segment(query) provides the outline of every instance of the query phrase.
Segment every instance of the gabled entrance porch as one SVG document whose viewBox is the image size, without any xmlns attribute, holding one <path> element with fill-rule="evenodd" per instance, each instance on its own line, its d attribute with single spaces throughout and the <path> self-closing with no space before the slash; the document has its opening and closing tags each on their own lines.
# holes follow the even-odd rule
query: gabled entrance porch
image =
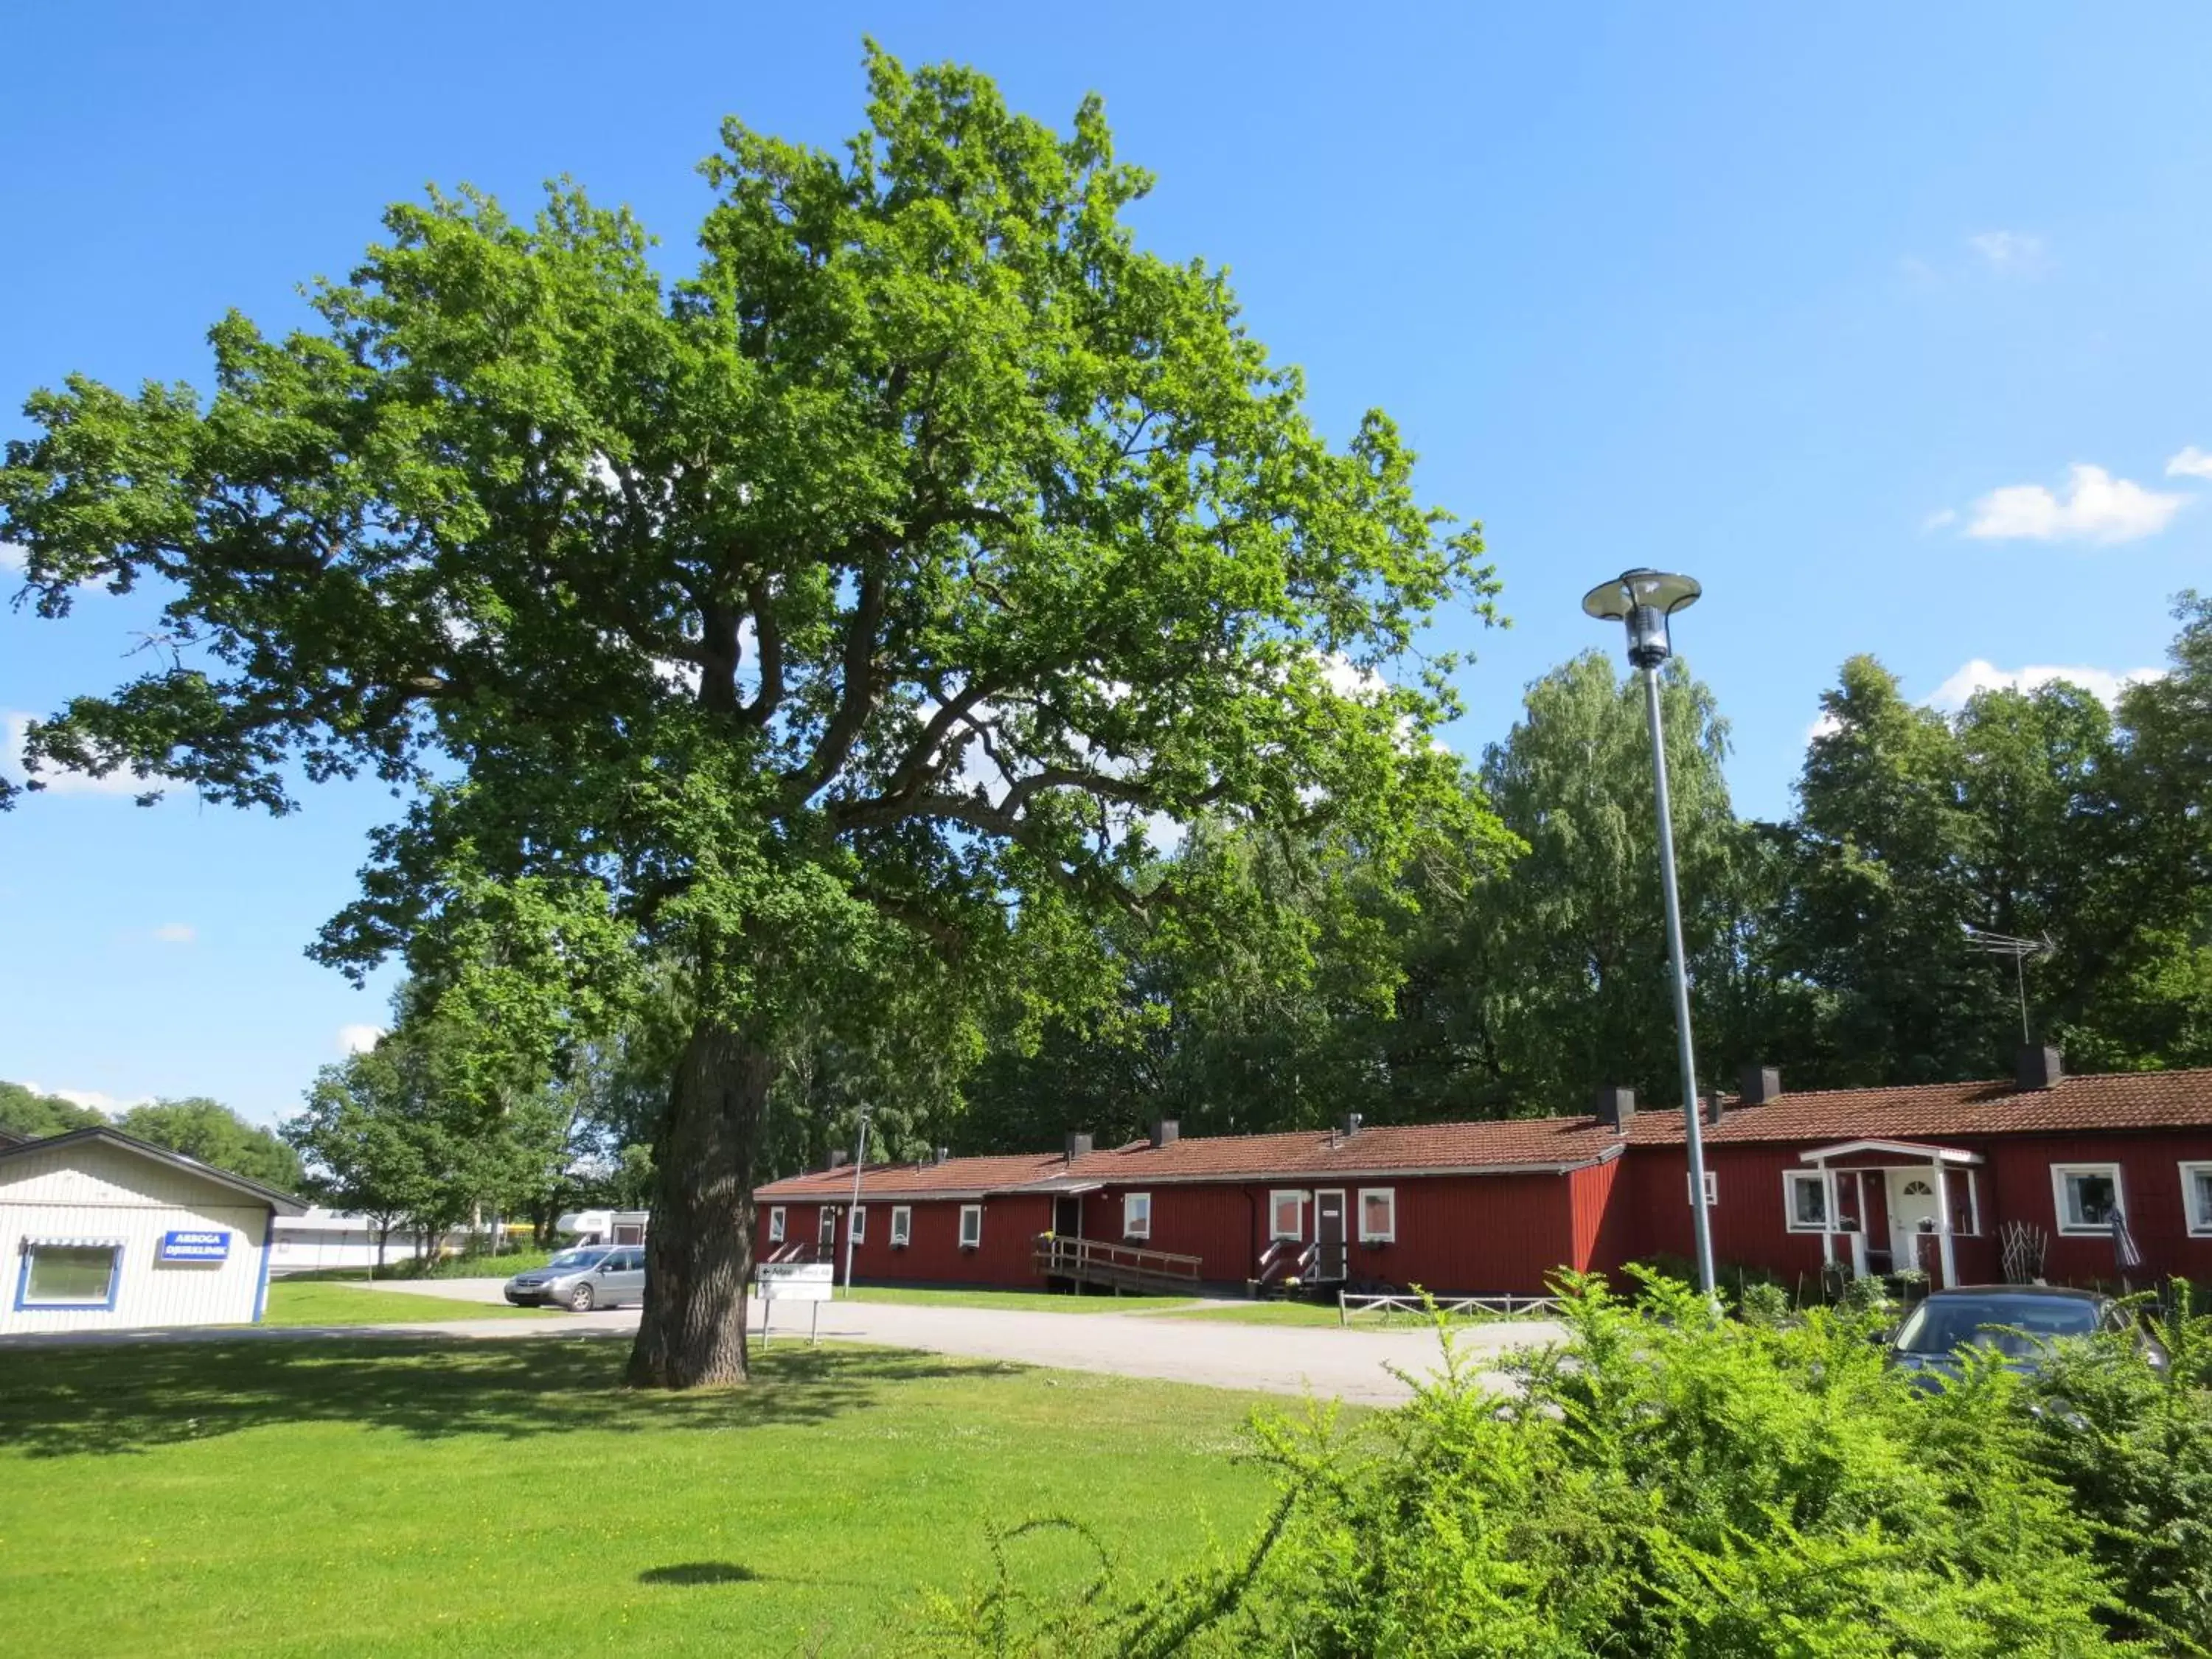
<svg viewBox="0 0 2212 1659">
<path fill-rule="evenodd" d="M 1809 1150 L 1800 1155 L 1808 1170 L 1784 1175 L 1790 1230 L 1821 1233 L 1825 1265 L 1846 1261 L 1854 1277 L 1920 1271 L 1939 1289 L 1960 1283 L 1954 1239 L 1981 1233 L 1980 1195 L 1975 1170 L 1984 1161 L 1977 1152 L 1928 1143 L 1863 1139 Z"/>
</svg>

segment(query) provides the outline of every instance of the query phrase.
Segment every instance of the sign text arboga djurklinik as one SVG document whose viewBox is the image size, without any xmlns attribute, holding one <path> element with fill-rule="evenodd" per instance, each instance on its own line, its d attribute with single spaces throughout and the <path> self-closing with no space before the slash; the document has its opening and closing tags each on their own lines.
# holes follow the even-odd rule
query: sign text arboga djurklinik
<svg viewBox="0 0 2212 1659">
<path fill-rule="evenodd" d="M 228 1231 L 171 1231 L 163 1234 L 158 1258 L 164 1261 L 192 1261 L 221 1262 L 228 1260 L 230 1234 Z"/>
</svg>

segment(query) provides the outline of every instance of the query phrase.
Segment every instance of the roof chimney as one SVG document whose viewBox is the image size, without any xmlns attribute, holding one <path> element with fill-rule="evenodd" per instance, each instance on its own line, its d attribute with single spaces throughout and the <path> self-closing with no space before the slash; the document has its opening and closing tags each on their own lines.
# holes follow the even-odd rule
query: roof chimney
<svg viewBox="0 0 2212 1659">
<path fill-rule="evenodd" d="M 1070 1132 L 1065 1137 L 1065 1160 L 1070 1164 L 1091 1154 L 1093 1149 L 1093 1137 L 1089 1132 Z"/>
<path fill-rule="evenodd" d="M 830 1151 L 829 1157 L 829 1168 L 834 1170 L 845 1166 L 848 1154 L 842 1149 Z"/>
<path fill-rule="evenodd" d="M 1765 1104 L 1779 1097 L 1783 1091 L 1779 1067 L 1753 1064 L 1743 1066 L 1740 1078 L 1739 1106 L 1755 1106 Z"/>
<path fill-rule="evenodd" d="M 1592 1103 L 1592 1112 L 1601 1125 L 1611 1127 L 1617 1133 L 1626 1133 L 1635 1112 L 1635 1097 L 1633 1089 L 1615 1085 L 1601 1085 L 1595 1092 Z"/>
<path fill-rule="evenodd" d="M 1705 1124 L 1709 1126 L 1718 1126 L 1723 1121 L 1723 1097 L 1719 1090 L 1716 1088 L 1709 1091 L 1705 1102 L 1703 1115 Z"/>
<path fill-rule="evenodd" d="M 1341 1136 L 1346 1139 L 1355 1136 L 1360 1132 L 1364 1120 L 1363 1115 L 1357 1112 L 1346 1112 L 1340 1116 L 1339 1127 Z"/>
<path fill-rule="evenodd" d="M 1164 1118 L 1154 1121 L 1150 1132 L 1150 1145 L 1156 1149 L 1177 1142 L 1180 1136 L 1179 1120 Z"/>
<path fill-rule="evenodd" d="M 2023 1045 L 2017 1051 L 2015 1077 L 2017 1088 L 2023 1092 L 2052 1088 L 2063 1077 L 2062 1053 L 2057 1048 L 2040 1045 Z"/>
</svg>

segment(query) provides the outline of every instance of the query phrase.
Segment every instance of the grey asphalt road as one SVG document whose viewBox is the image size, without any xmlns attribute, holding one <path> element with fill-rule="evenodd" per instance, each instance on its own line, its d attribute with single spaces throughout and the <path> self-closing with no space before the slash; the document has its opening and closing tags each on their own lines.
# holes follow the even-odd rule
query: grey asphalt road
<svg viewBox="0 0 2212 1659">
<path fill-rule="evenodd" d="M 821 1338 L 1054 1367 L 1375 1404 L 1395 1403 L 1411 1392 L 1405 1376 L 1432 1373 L 1439 1364 L 1438 1340 L 1428 1331 L 1260 1326 L 1173 1318 L 1157 1313 L 1062 1313 L 837 1301 L 820 1307 Z M 636 1328 L 635 1310 L 528 1321 L 451 1321 L 359 1327 L 266 1329 L 265 1336 L 411 1334 L 507 1340 L 578 1334 L 626 1335 Z M 1467 1327 L 1457 1338 L 1462 1352 L 1480 1358 L 1559 1340 L 1562 1329 L 1552 1322 L 1518 1321 Z M 501 1299 L 497 1279 L 379 1284 L 379 1291 L 495 1304 Z M 770 1343 L 805 1340 L 809 1312 L 802 1304 L 775 1307 Z M 0 1339 L 0 1346 L 46 1346 L 66 1341 L 146 1340 L 148 1332 Z M 236 1338 L 233 1328 L 160 1334 L 179 1340 Z M 760 1330 L 763 1306 L 750 1301 L 751 1328 Z"/>
</svg>

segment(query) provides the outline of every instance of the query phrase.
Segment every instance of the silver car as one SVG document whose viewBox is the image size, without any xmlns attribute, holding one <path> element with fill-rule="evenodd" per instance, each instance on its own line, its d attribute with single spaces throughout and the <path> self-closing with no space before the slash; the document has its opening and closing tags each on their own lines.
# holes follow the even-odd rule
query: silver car
<svg viewBox="0 0 2212 1659">
<path fill-rule="evenodd" d="M 504 1287 L 505 1298 L 514 1305 L 560 1304 L 579 1313 L 642 1302 L 645 1285 L 645 1253 L 642 1246 L 591 1246 L 561 1251 L 545 1267 L 515 1274 Z"/>
</svg>

